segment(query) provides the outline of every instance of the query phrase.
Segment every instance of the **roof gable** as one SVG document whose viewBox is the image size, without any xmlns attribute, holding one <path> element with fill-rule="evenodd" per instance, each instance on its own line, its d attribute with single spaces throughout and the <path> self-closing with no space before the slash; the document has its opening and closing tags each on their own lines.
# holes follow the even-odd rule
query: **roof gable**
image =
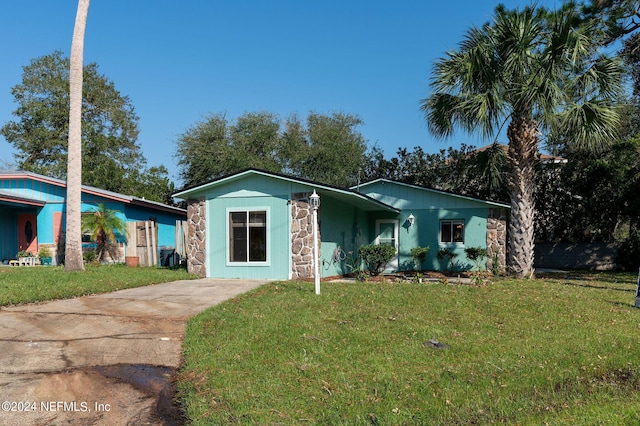
<svg viewBox="0 0 640 426">
<path fill-rule="evenodd" d="M 367 211 L 380 210 L 399 212 L 396 208 L 366 195 L 347 188 L 341 188 L 305 179 L 258 169 L 250 168 L 228 175 L 217 178 L 210 181 L 178 192 L 174 196 L 178 198 L 189 198 L 201 196 L 214 196 L 216 190 L 233 183 L 240 183 L 240 185 L 235 185 L 235 189 L 240 196 L 241 187 L 247 195 L 254 191 L 267 191 L 267 189 L 257 188 L 255 181 L 250 189 L 242 182 L 252 178 L 273 180 L 285 184 L 289 195 L 294 192 L 300 192 L 316 190 L 320 195 L 324 193 L 343 202 L 348 203 Z"/>
<path fill-rule="evenodd" d="M 11 192 L 0 190 L 0 204 L 14 205 L 32 206 L 36 206 L 41 207 L 45 205 L 44 201 L 39 200 L 27 197 L 16 195 Z"/>
<path fill-rule="evenodd" d="M 507 205 L 502 203 L 474 198 L 421 186 L 404 183 L 386 179 L 377 179 L 359 185 L 358 189 L 369 196 L 400 209 L 415 208 L 435 209 L 438 208 L 470 208 L 483 206 L 505 208 L 511 208 Z"/>
<path fill-rule="evenodd" d="M 44 203 L 52 201 L 63 201 L 66 195 L 66 181 L 26 171 L 0 171 L 0 188 L 5 194 L 10 194 L 16 197 L 28 200 L 37 203 Z M 155 210 L 159 210 L 179 214 L 186 214 L 186 210 L 176 207 L 136 197 L 105 190 L 87 185 L 82 185 L 81 189 L 82 193 L 96 196 L 126 204 L 133 204 L 143 206 Z"/>
</svg>

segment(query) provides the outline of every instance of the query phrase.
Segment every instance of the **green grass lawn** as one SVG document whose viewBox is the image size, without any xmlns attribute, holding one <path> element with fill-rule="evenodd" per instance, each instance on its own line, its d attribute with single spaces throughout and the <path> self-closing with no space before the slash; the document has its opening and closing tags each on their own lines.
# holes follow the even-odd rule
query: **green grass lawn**
<svg viewBox="0 0 640 426">
<path fill-rule="evenodd" d="M 155 268 L 151 267 L 129 268 L 123 265 L 87 265 L 84 272 L 65 272 L 62 267 L 0 267 L 0 306 L 76 297 L 91 294 L 105 293 L 122 289 L 178 280 L 196 278 L 182 269 Z"/>
<path fill-rule="evenodd" d="M 189 323 L 183 350 L 184 364 L 179 377 L 179 398 L 189 419 L 196 425 L 229 424 L 421 425 L 518 424 L 640 424 L 640 309 L 635 309 L 635 276 L 630 274 L 581 274 L 576 277 L 560 277 L 527 281 L 503 279 L 483 287 L 449 284 L 323 283 L 321 296 L 314 295 L 312 282 L 275 282 L 201 313 Z M 433 338 L 449 347 L 440 350 L 424 344 Z"/>
</svg>

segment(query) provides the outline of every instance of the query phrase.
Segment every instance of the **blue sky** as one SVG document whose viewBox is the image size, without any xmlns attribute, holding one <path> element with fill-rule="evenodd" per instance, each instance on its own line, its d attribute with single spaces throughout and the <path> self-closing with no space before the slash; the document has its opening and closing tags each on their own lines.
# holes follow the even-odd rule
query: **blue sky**
<svg viewBox="0 0 640 426">
<path fill-rule="evenodd" d="M 371 145 L 378 144 L 389 158 L 401 147 L 421 146 L 427 153 L 463 143 L 479 146 L 488 142 L 462 132 L 445 141 L 434 139 L 428 132 L 419 108 L 419 101 L 429 95 L 428 82 L 432 64 L 448 50 L 455 49 L 468 28 L 488 22 L 497 3 L 491 0 L 406 0 L 402 1 L 352 0 L 239 0 L 219 1 L 197 0 L 93 0 L 89 10 L 85 41 L 85 63 L 97 62 L 100 73 L 112 80 L 119 91 L 130 98 L 139 117 L 140 133 L 138 141 L 150 166 L 165 164 L 176 184 L 180 186 L 175 158 L 175 143 L 179 135 L 210 113 L 224 112 L 232 119 L 246 112 L 270 111 L 284 119 L 294 113 L 304 118 L 311 111 L 327 114 L 336 111 L 359 115 L 365 124 L 359 129 Z M 22 69 L 34 58 L 60 50 L 69 53 L 77 3 L 71 0 L 4 1 L 0 21 L 0 126 L 15 118 L 11 114 L 16 108 L 9 90 L 21 81 Z M 13 147 L 0 136 L 0 167 L 13 161 Z M 524 0 L 505 0 L 504 4 L 511 9 L 532 3 Z M 542 0 L 537 3 L 552 8 L 561 5 L 560 0 Z"/>
</svg>

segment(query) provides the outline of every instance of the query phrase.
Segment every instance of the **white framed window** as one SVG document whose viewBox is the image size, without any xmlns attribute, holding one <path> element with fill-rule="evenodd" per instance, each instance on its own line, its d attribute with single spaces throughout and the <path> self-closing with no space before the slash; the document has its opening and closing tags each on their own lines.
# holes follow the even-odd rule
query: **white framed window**
<svg viewBox="0 0 640 426">
<path fill-rule="evenodd" d="M 227 257 L 229 265 L 266 264 L 268 260 L 268 209 L 256 209 L 254 210 L 228 210 L 227 215 L 227 232 L 228 236 Z"/>
<path fill-rule="evenodd" d="M 464 243 L 464 220 L 441 220 L 440 225 L 440 243 Z"/>
<path fill-rule="evenodd" d="M 376 235 L 375 244 L 380 245 L 390 245 L 394 247 L 396 251 L 394 256 L 387 265 L 385 271 L 396 271 L 398 268 L 399 230 L 399 221 L 396 219 L 381 219 L 376 221 Z"/>
</svg>

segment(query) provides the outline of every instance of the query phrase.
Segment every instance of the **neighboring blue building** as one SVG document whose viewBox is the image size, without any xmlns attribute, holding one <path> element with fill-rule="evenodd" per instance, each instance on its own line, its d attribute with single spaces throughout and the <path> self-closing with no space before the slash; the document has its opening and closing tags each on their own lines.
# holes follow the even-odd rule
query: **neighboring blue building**
<svg viewBox="0 0 640 426">
<path fill-rule="evenodd" d="M 11 259 L 15 259 L 17 253 L 22 250 L 37 254 L 40 248 L 47 247 L 53 254 L 54 262 L 62 258 L 62 244 L 64 244 L 66 181 L 24 171 L 10 172 L 0 172 L 0 263 L 5 264 Z M 186 219 L 186 210 L 132 196 L 122 194 L 82 185 L 82 212 L 90 212 L 100 203 L 104 203 L 110 209 L 118 212 L 119 217 L 126 222 L 153 222 L 157 231 L 156 248 L 165 247 L 176 247 L 176 227 Z M 119 237 L 121 259 L 115 259 L 123 262 L 128 250 L 126 236 Z"/>
<path fill-rule="evenodd" d="M 458 269 L 470 269 L 472 264 L 463 253 L 465 247 L 482 247 L 489 251 L 488 266 L 496 259 L 503 268 L 506 250 L 506 217 L 509 207 L 502 204 L 386 180 L 379 180 L 361 185 L 357 188 L 346 189 L 261 170 L 249 169 L 180 191 L 174 196 L 188 200 L 188 225 L 187 256 L 189 271 L 206 277 L 280 279 L 312 277 L 313 273 L 313 225 L 309 197 L 313 191 L 320 195 L 321 203 L 318 213 L 320 250 L 320 270 L 323 277 L 340 275 L 350 271 L 359 247 L 368 244 L 392 244 L 398 254 L 388 266 L 388 272 L 415 269 L 409 253 L 412 247 L 429 246 L 431 251 L 422 268 L 432 270 L 447 269 L 435 256 L 440 248 L 450 248 L 457 254 Z"/>
</svg>

